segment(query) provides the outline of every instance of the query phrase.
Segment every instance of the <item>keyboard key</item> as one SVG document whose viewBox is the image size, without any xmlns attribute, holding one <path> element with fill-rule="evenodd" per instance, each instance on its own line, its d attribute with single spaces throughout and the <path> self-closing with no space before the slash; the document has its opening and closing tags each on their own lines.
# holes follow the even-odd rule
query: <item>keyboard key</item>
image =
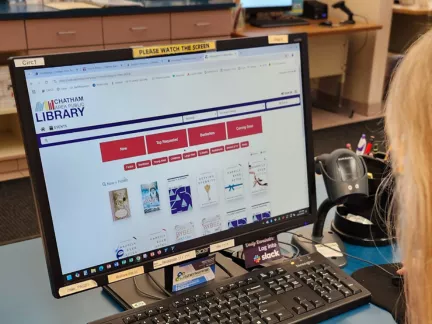
<svg viewBox="0 0 432 324">
<path fill-rule="evenodd" d="M 176 311 L 173 311 L 173 313 L 178 319 L 183 318 L 187 316 L 187 313 L 183 311 L 178 310 L 174 310 Z"/>
<path fill-rule="evenodd" d="M 326 271 L 325 271 L 321 273 L 321 276 L 324 278 L 331 277 L 330 273 Z"/>
<path fill-rule="evenodd" d="M 328 269 L 332 267 L 328 264 L 326 263 L 324 263 L 320 265 L 324 268 L 323 269 L 327 270 Z"/>
<path fill-rule="evenodd" d="M 287 283 L 287 284 L 282 285 L 282 287 L 286 292 L 294 289 L 293 288 L 290 284 Z"/>
<path fill-rule="evenodd" d="M 204 298 L 208 298 L 214 296 L 214 292 L 212 291 L 207 291 L 203 293 Z"/>
<path fill-rule="evenodd" d="M 151 319 L 154 324 L 165 324 L 166 322 L 161 315 L 157 315 L 159 316 L 156 316 Z"/>
<path fill-rule="evenodd" d="M 307 275 L 306 274 L 303 270 L 299 270 L 301 271 L 298 271 L 294 273 L 297 277 L 301 278 Z"/>
<path fill-rule="evenodd" d="M 259 300 L 262 300 L 267 298 L 271 296 L 270 292 L 266 291 L 262 291 L 255 293 L 254 296 L 255 297 Z"/>
<path fill-rule="evenodd" d="M 263 273 L 262 273 L 258 275 L 258 277 L 260 280 L 264 280 L 269 278 L 269 276 L 267 274 Z"/>
<path fill-rule="evenodd" d="M 237 313 L 232 311 L 227 311 L 229 312 L 225 312 L 224 315 L 230 320 L 231 320 L 238 317 L 238 314 Z"/>
<path fill-rule="evenodd" d="M 323 267 L 322 265 L 316 265 L 311 268 L 313 268 L 315 272 L 324 268 Z"/>
<path fill-rule="evenodd" d="M 256 320 L 252 320 L 251 323 L 252 324 L 265 324 L 264 320 L 258 319 L 254 319 Z"/>
<path fill-rule="evenodd" d="M 272 291 L 277 295 L 284 293 L 285 291 L 282 287 L 278 286 L 274 288 L 272 288 Z"/>
<path fill-rule="evenodd" d="M 293 298 L 294 301 L 298 303 L 299 303 L 305 300 L 305 298 L 300 296 L 297 296 Z"/>
<path fill-rule="evenodd" d="M 198 311 L 191 305 L 192 306 L 187 306 L 183 308 L 183 311 L 187 313 L 188 315 L 192 315 L 197 313 Z"/>
<path fill-rule="evenodd" d="M 328 285 L 324 286 L 323 288 L 329 292 L 333 291 L 334 290 L 335 290 L 332 286 Z"/>
<path fill-rule="evenodd" d="M 235 301 L 230 301 L 232 302 L 228 302 L 224 305 L 227 307 L 231 310 L 233 310 L 239 307 L 238 303 Z"/>
<path fill-rule="evenodd" d="M 240 324 L 249 324 L 251 322 L 249 318 L 245 316 L 239 316 L 241 317 L 237 318 L 237 320 L 239 323 Z"/>
<path fill-rule="evenodd" d="M 236 301 L 239 306 L 243 306 L 248 304 L 248 301 L 244 298 L 240 298 Z"/>
<path fill-rule="evenodd" d="M 257 279 L 253 278 L 247 278 L 246 283 L 247 281 L 248 286 L 250 284 L 252 284 L 257 282 Z"/>
<path fill-rule="evenodd" d="M 281 285 L 287 282 L 285 280 L 283 277 L 279 277 L 281 278 L 277 278 L 276 281 L 279 285 Z"/>
<path fill-rule="evenodd" d="M 156 310 L 160 313 L 164 313 L 169 311 L 169 307 L 165 306 L 160 306 L 156 307 Z"/>
<path fill-rule="evenodd" d="M 301 306 L 296 306 L 292 307 L 293 311 L 297 314 L 302 314 L 306 312 L 306 310 Z"/>
<path fill-rule="evenodd" d="M 315 307 L 313 304 L 306 300 L 302 301 L 300 303 L 301 307 L 302 306 L 307 310 L 305 311 L 310 311 L 316 308 Z"/>
<path fill-rule="evenodd" d="M 282 321 L 286 319 L 292 318 L 294 315 L 290 312 L 289 311 L 284 309 L 284 310 L 279 311 L 274 314 L 279 321 Z"/>
<path fill-rule="evenodd" d="M 283 276 L 283 277 L 287 282 L 294 281 L 295 279 L 292 275 L 288 274 L 286 275 Z"/>
<path fill-rule="evenodd" d="M 176 301 L 172 303 L 173 307 L 177 308 L 185 305 L 184 302 L 179 300 L 180 301 Z"/>
<path fill-rule="evenodd" d="M 277 303 L 277 300 L 269 299 L 271 300 L 264 300 L 255 302 L 254 305 L 260 310 L 265 309 L 271 306 L 272 305 Z"/>
<path fill-rule="evenodd" d="M 146 315 L 150 317 L 153 316 L 157 315 L 159 313 L 154 309 L 150 309 L 145 311 Z"/>
<path fill-rule="evenodd" d="M 229 309 L 226 305 L 222 304 L 223 305 L 218 305 L 215 307 L 218 311 L 220 314 L 221 312 L 221 314 L 226 312 L 230 310 Z"/>
<path fill-rule="evenodd" d="M 210 317 L 205 319 L 204 318 L 203 323 L 206 324 L 216 324 L 218 323 L 214 318 Z"/>
<path fill-rule="evenodd" d="M 212 307 L 208 309 L 207 308 L 206 313 L 210 316 L 215 316 L 213 315 L 219 314 L 218 308 L 217 310 L 215 307 Z"/>
<path fill-rule="evenodd" d="M 324 302 L 320 301 L 322 300 L 317 299 L 316 300 L 312 300 L 311 303 L 316 307 L 314 308 L 318 308 L 321 307 L 325 305 Z"/>
<path fill-rule="evenodd" d="M 260 284 L 258 284 L 251 287 L 245 288 L 242 290 L 246 293 L 245 294 L 249 296 L 254 294 L 256 293 L 264 290 L 264 286 Z"/>
<path fill-rule="evenodd" d="M 245 286 L 247 284 L 246 281 L 242 280 L 241 280 L 237 282 L 238 287 Z"/>
<path fill-rule="evenodd" d="M 226 293 L 225 295 L 224 293 L 224 298 L 228 301 L 233 301 L 237 299 L 237 298 L 234 294 L 230 293 Z"/>
<path fill-rule="evenodd" d="M 313 291 L 317 285 L 318 286 L 319 285 L 315 282 L 312 282 L 307 285 L 310 287 Z"/>
<path fill-rule="evenodd" d="M 274 315 L 270 315 L 263 318 L 263 320 L 264 320 L 266 324 L 274 324 L 279 322 L 279 321 Z"/>
<path fill-rule="evenodd" d="M 241 290 L 237 290 L 232 293 L 238 298 L 241 298 L 247 295 Z"/>
<path fill-rule="evenodd" d="M 200 312 L 204 311 L 208 308 L 207 305 L 201 302 L 199 302 L 194 305 L 194 306 L 198 312 Z"/>
<path fill-rule="evenodd" d="M 175 324 L 187 324 L 186 320 L 183 318 L 179 318 L 181 319 L 177 319 L 172 323 Z M 147 324 L 149 324 L 148 322 Z"/>
<path fill-rule="evenodd" d="M 126 324 L 128 324 L 136 322 L 136 320 L 134 316 L 132 315 L 128 316 L 123 318 L 123 322 Z"/>
<path fill-rule="evenodd" d="M 252 321 L 259 319 L 260 319 L 260 318 L 259 314 L 255 311 L 251 312 L 247 314 L 246 313 L 246 317 L 247 317 Z"/>
<path fill-rule="evenodd" d="M 198 318 L 199 318 L 200 321 L 209 317 L 209 316 L 204 310 L 203 312 L 199 312 L 194 315 Z"/>
<path fill-rule="evenodd" d="M 326 290 L 323 288 L 318 286 L 316 287 L 315 288 L 315 292 L 322 297 L 323 295 L 327 294 L 327 290 Z"/>
<path fill-rule="evenodd" d="M 332 303 L 342 299 L 345 297 L 338 291 L 334 290 L 325 295 L 321 297 L 329 303 Z"/>
<path fill-rule="evenodd" d="M 287 271 L 282 268 L 277 268 L 276 271 L 278 275 L 281 275 L 287 273 L 285 272 Z"/>
<path fill-rule="evenodd" d="M 302 278 L 302 280 L 305 284 L 309 284 L 313 282 L 315 282 L 313 281 L 315 280 L 310 277 L 306 276 Z"/>
<path fill-rule="evenodd" d="M 213 317 L 218 323 L 222 323 L 229 320 L 228 319 L 227 317 L 226 317 L 222 314 L 218 314 Z"/>
<path fill-rule="evenodd" d="M 352 295 L 352 294 L 351 290 L 350 290 L 345 287 L 342 287 L 338 290 L 346 297 L 348 297 Z"/>
<path fill-rule="evenodd" d="M 265 282 L 266 286 L 269 286 L 267 287 L 272 288 L 278 286 L 278 283 L 274 280 L 269 280 Z"/>
<path fill-rule="evenodd" d="M 302 287 L 302 283 L 301 285 L 300 282 L 299 282 L 295 280 L 295 281 L 290 282 L 290 283 L 293 287 L 294 289 Z"/>
<path fill-rule="evenodd" d="M 255 296 L 251 295 L 253 296 L 246 296 L 245 298 L 248 303 L 252 303 L 258 300 Z"/>
<path fill-rule="evenodd" d="M 311 274 L 310 277 L 311 279 L 315 281 L 321 279 L 321 276 L 317 275 L 319 274 L 313 273 L 315 274 Z"/>
<path fill-rule="evenodd" d="M 194 324 L 198 322 L 199 322 L 198 316 L 197 318 L 195 315 L 189 315 L 191 316 L 186 316 L 185 318 L 186 322 L 190 324 Z"/>
<path fill-rule="evenodd" d="M 338 290 L 344 286 L 338 282 L 335 282 L 331 285 L 337 290 Z"/>
<path fill-rule="evenodd" d="M 337 282 L 333 277 L 327 277 L 325 280 L 327 281 L 329 285 L 331 285 Z"/>
<path fill-rule="evenodd" d="M 231 290 L 238 288 L 238 285 L 236 283 L 232 283 L 228 285 L 228 289 Z"/>
<path fill-rule="evenodd" d="M 173 322 L 176 317 L 174 313 L 172 312 L 167 312 L 163 314 L 162 313 L 162 318 L 167 322 Z"/>
<path fill-rule="evenodd" d="M 304 270 L 308 276 L 309 276 L 314 273 L 315 273 L 313 269 L 311 268 L 306 269 Z"/>
<path fill-rule="evenodd" d="M 196 294 L 192 297 L 197 301 L 204 299 L 204 296 L 201 294 Z"/>
<path fill-rule="evenodd" d="M 210 308 L 216 306 L 217 304 L 215 301 L 211 300 L 207 300 L 203 302 L 206 306 L 208 308 Z"/>
<path fill-rule="evenodd" d="M 142 320 L 146 318 L 147 318 L 147 316 L 144 312 L 140 312 L 140 313 L 135 314 L 135 316 L 134 316 L 137 322 L 138 321 Z"/>
<path fill-rule="evenodd" d="M 185 305 L 186 305 L 196 302 L 194 301 L 196 300 L 191 297 L 184 297 L 186 298 L 182 298 L 184 299 L 182 300 Z"/>
<path fill-rule="evenodd" d="M 244 305 L 244 307 L 249 313 L 258 309 L 257 308 L 255 305 L 256 304 L 251 303 L 249 304 Z"/>
<path fill-rule="evenodd" d="M 275 270 L 271 270 L 267 272 L 267 273 L 269 277 L 273 277 L 277 275 L 277 272 Z"/>
<path fill-rule="evenodd" d="M 276 313 L 285 309 L 279 302 L 276 302 L 272 304 L 267 306 L 267 307 L 257 311 L 261 318 Z"/>
<path fill-rule="evenodd" d="M 218 297 L 214 297 L 213 300 L 216 304 L 221 305 L 219 304 L 223 304 L 227 301 L 225 299 Z"/>
<path fill-rule="evenodd" d="M 227 287 L 223 286 L 216 289 L 220 294 L 222 294 L 228 291 Z"/>
<path fill-rule="evenodd" d="M 235 310 L 235 311 L 239 317 L 240 317 L 247 314 L 248 312 L 244 307 L 240 307 Z"/>
<path fill-rule="evenodd" d="M 361 292 L 361 288 L 360 290 L 357 286 L 354 285 L 349 286 L 347 287 L 354 293 L 352 294 L 357 294 Z"/>
<path fill-rule="evenodd" d="M 328 284 L 327 283 L 324 279 L 319 279 L 315 281 L 316 283 L 322 287 Z"/>
</svg>

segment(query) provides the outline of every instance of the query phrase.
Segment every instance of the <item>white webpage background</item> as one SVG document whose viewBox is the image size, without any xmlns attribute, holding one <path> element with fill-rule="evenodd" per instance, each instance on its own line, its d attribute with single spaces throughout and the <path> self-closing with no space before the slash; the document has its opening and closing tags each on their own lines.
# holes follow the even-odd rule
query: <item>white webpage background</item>
<svg viewBox="0 0 432 324">
<path fill-rule="evenodd" d="M 190 222 L 195 223 L 195 236 L 202 236 L 201 222 L 203 218 L 221 215 L 223 229 L 227 228 L 226 212 L 245 207 L 248 223 L 252 222 L 252 205 L 270 201 L 272 216 L 309 207 L 304 132 L 303 108 L 299 106 L 262 113 L 263 133 L 241 138 L 191 147 L 186 150 L 191 151 L 245 141 L 250 141 L 250 147 L 131 171 L 124 171 L 123 164 L 183 153 L 184 149 L 102 163 L 99 143 L 114 140 L 186 128 L 185 126 L 144 133 L 140 133 L 45 148 L 41 149 L 41 156 L 62 268 L 64 274 L 115 260 L 115 251 L 120 242 L 136 237 L 138 252 L 142 253 L 153 249 L 148 239 L 149 234 L 166 229 L 169 246 L 175 243 L 175 226 Z M 122 121 L 169 111 L 179 112 L 264 99 L 281 96 L 281 92 L 296 89 L 300 92 L 301 88 L 299 65 L 294 72 L 287 73 L 285 65 L 276 65 L 260 71 L 243 70 L 226 75 L 215 75 L 186 79 L 166 80 L 148 87 L 125 85 L 112 89 L 100 88 L 77 91 L 73 95 L 70 90 L 66 96 L 84 95 L 86 110 L 90 113 L 82 119 L 94 121 L 105 118 L 113 112 Z M 171 216 L 169 203 L 167 178 L 189 174 L 194 209 Z M 265 151 L 268 164 L 269 187 L 266 192 L 252 195 L 248 186 L 247 162 L 254 162 L 251 153 Z M 207 171 L 216 171 L 219 191 L 219 204 L 200 208 L 196 186 L 196 177 Z M 225 202 L 223 187 L 223 169 L 237 164 L 242 165 L 245 188 L 244 198 Z M 128 188 L 131 217 L 123 220 L 113 221 L 109 197 L 109 190 Z M 141 201 L 141 184 L 146 184 L 154 181 L 158 182 L 161 205 L 161 211 L 145 214 Z M 251 117 L 261 114 L 256 114 L 187 126 L 192 127 Z M 128 182 L 111 186 L 102 186 L 103 182 L 117 181 L 125 178 Z"/>
</svg>

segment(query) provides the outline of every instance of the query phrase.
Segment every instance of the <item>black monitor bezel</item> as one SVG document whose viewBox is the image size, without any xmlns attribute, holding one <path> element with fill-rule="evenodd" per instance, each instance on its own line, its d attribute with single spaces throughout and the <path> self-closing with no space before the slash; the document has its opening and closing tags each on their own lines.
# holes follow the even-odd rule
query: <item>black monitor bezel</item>
<svg viewBox="0 0 432 324">
<path fill-rule="evenodd" d="M 41 67 L 15 67 L 14 62 L 15 57 L 10 59 L 9 64 L 19 117 L 31 178 L 33 192 L 45 254 L 52 293 L 55 298 L 60 298 L 59 289 L 68 286 L 65 282 L 62 272 L 47 192 L 32 114 L 24 71 Z M 316 196 L 312 131 L 311 102 L 310 95 L 307 34 L 288 34 L 289 43 L 299 43 L 301 54 L 302 83 L 306 144 L 309 197 L 310 212 L 300 217 L 254 229 L 240 228 L 210 235 L 210 241 L 208 235 L 187 242 L 193 242 L 193 248 L 177 251 L 174 255 L 197 249 L 207 248 L 212 244 L 234 238 L 236 246 L 256 239 L 263 238 L 312 223 L 316 220 Z M 44 58 L 44 67 L 51 67 L 116 61 L 133 59 L 132 49 L 117 49 L 119 50 L 96 51 L 92 52 L 30 56 L 26 58 Z M 216 41 L 217 51 L 224 51 L 256 47 L 275 46 L 279 44 L 269 44 L 269 37 L 259 37 L 230 40 Z M 107 275 L 138 266 L 135 264 L 115 271 L 98 274 L 92 277 L 100 287 L 108 284 Z M 141 262 L 146 272 L 153 270 L 153 262 L 164 257 Z"/>
<path fill-rule="evenodd" d="M 291 11 L 293 7 L 293 5 L 289 5 L 285 6 L 278 6 L 258 7 L 243 7 L 246 11 L 247 14 L 251 14 L 253 15 L 262 12 L 268 12 L 287 11 Z M 295 0 L 290 1 L 293 3 L 294 1 Z"/>
</svg>

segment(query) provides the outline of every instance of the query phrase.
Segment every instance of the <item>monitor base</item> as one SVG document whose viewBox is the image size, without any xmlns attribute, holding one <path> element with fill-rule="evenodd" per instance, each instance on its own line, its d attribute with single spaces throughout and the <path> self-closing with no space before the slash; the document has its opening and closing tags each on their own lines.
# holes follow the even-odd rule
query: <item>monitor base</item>
<svg viewBox="0 0 432 324">
<path fill-rule="evenodd" d="M 304 237 L 305 239 L 299 236 L 293 235 L 291 241 L 291 243 L 299 248 L 302 254 L 305 253 L 309 254 L 313 253 L 318 252 L 315 246 L 316 244 L 310 241 L 310 239 L 322 243 L 322 244 L 337 243 L 341 251 L 345 253 L 345 247 L 343 242 L 337 234 L 331 231 L 323 231 L 323 237 L 316 237 L 312 236 L 312 228 L 306 227 L 295 230 L 295 233 Z M 334 256 L 328 257 L 328 260 L 340 268 L 344 267 L 347 263 L 347 258 L 343 255 L 339 257 Z"/>
</svg>

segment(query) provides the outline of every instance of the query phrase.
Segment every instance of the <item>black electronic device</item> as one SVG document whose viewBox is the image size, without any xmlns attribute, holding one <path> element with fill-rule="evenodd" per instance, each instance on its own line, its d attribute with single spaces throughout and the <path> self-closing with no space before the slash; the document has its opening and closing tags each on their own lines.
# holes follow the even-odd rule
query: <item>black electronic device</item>
<svg viewBox="0 0 432 324">
<path fill-rule="evenodd" d="M 315 253 L 310 255 L 302 256 L 277 265 L 257 270 L 244 275 L 217 282 L 210 283 L 200 288 L 170 297 L 162 301 L 136 309 L 126 311 L 91 323 L 92 324 L 152 324 L 157 323 L 190 324 L 203 323 L 208 324 L 231 323 L 240 324 L 317 323 L 357 307 L 369 303 L 371 296 L 369 292 L 345 273 L 333 265 L 320 254 Z"/>
<path fill-rule="evenodd" d="M 328 5 L 324 3 L 314 0 L 306 0 L 308 1 L 304 1 L 303 8 L 303 17 L 310 19 L 327 19 L 328 17 Z"/>
<path fill-rule="evenodd" d="M 354 19 L 353 20 L 354 14 L 347 6 L 346 7 L 345 1 L 339 1 L 332 5 L 333 8 L 342 10 L 342 11 L 348 15 L 348 19 L 345 21 L 341 22 L 341 24 L 354 24 L 356 23 Z"/>
<path fill-rule="evenodd" d="M 323 21 L 325 22 L 322 22 L 318 25 L 322 26 L 327 27 L 332 27 L 333 25 L 334 24 L 330 21 Z"/>
<path fill-rule="evenodd" d="M 293 26 L 308 25 L 310 24 L 307 20 L 293 16 L 287 15 L 280 15 L 278 16 L 268 16 L 264 18 L 250 17 L 248 20 L 249 24 L 253 26 L 267 28 L 274 27 Z"/>
<path fill-rule="evenodd" d="M 53 295 L 58 298 L 105 285 L 158 269 L 172 269 L 172 265 L 257 239 L 261 239 L 314 222 L 316 218 L 316 201 L 308 63 L 307 34 L 289 34 L 283 43 L 273 44 L 269 37 L 251 38 L 166 46 L 12 58 L 10 68 L 37 207 Z"/>
<path fill-rule="evenodd" d="M 312 230 L 305 228 L 297 230 L 300 236 L 292 236 L 292 242 L 304 252 L 311 253 L 317 251 L 316 244 L 311 244 L 308 238 L 323 244 L 335 243 L 340 250 L 344 253 L 344 244 L 338 235 L 331 231 L 324 232 L 324 225 L 326 217 L 331 208 L 343 203 L 350 197 L 356 196 L 361 197 L 365 197 L 369 194 L 368 183 L 367 168 L 363 159 L 350 150 L 346 149 L 338 149 L 329 154 L 324 154 L 316 158 L 316 173 L 322 175 L 328 196 L 321 204 L 318 209 L 317 216 L 317 220 L 314 225 Z M 347 262 L 345 256 L 341 253 L 330 253 L 329 259 L 339 267 L 345 266 Z M 301 237 L 302 235 L 306 240 Z"/>
</svg>

